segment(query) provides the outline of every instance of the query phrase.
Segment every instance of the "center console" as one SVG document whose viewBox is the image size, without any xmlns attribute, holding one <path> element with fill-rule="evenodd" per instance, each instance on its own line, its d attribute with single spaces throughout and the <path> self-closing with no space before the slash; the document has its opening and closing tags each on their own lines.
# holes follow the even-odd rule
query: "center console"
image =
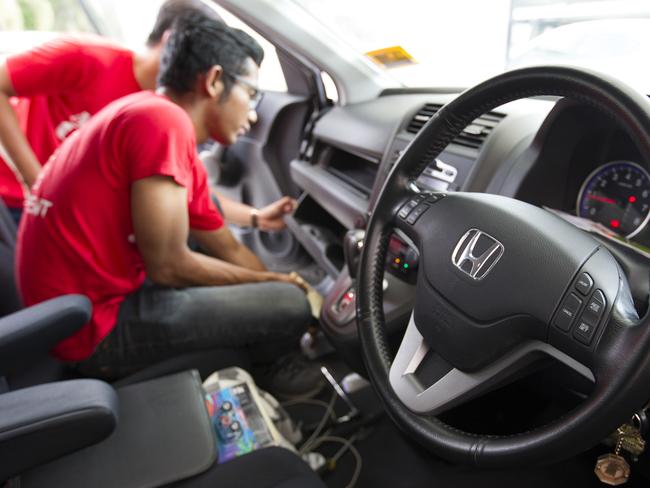
<svg viewBox="0 0 650 488">
<path fill-rule="evenodd" d="M 288 226 L 314 260 L 328 275 L 326 288 L 318 289 L 324 296 L 320 320 L 322 329 L 334 347 L 351 368 L 363 375 L 364 370 L 356 324 L 356 279 L 359 257 L 363 242 L 363 229 L 352 230 L 320 205 L 312 195 L 304 193 L 293 216 L 287 219 Z M 390 337 L 394 336 L 396 343 L 400 341 L 414 304 L 415 288 L 419 259 L 418 253 L 407 237 L 397 231 L 390 239 L 384 279 L 384 310 Z M 340 187 L 333 191 L 346 191 Z"/>
<path fill-rule="evenodd" d="M 323 331 L 337 351 L 350 367 L 361 374 L 365 374 L 356 322 L 356 278 L 359 256 L 363 243 L 362 239 L 367 213 L 381 181 L 374 181 L 374 188 L 370 188 L 373 178 L 383 174 L 394 162 L 387 158 L 380 163 L 338 150 L 321 150 L 317 165 L 303 161 L 293 161 L 292 174 L 305 190 L 292 217 L 287 219 L 288 226 L 307 252 L 328 275 L 328 285 L 319 291 L 325 296 L 320 318 Z M 419 254 L 409 238 L 396 229 L 390 238 L 385 267 L 383 300 L 389 343 L 397 349 L 414 306 L 416 281 L 419 264 Z M 437 160 L 425 170 L 417 182 L 422 189 L 441 190 L 455 189 L 468 172 L 468 168 L 460 164 L 453 165 Z M 403 144 L 397 138 L 395 144 Z M 446 160 L 455 160 L 453 155 Z"/>
<path fill-rule="evenodd" d="M 346 269 L 337 278 L 329 294 L 325 297 L 320 320 L 323 330 L 341 356 L 352 369 L 365 376 L 365 370 L 359 348 L 359 340 L 356 322 L 356 282 L 350 276 Z M 384 280 L 384 312 L 391 345 L 398 346 L 414 305 L 415 287 L 401 280 L 390 273 L 386 273 Z"/>
</svg>

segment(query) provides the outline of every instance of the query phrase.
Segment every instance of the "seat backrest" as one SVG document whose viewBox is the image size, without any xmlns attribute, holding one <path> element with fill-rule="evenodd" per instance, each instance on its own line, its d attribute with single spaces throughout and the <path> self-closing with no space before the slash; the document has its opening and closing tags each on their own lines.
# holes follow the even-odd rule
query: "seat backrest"
<svg viewBox="0 0 650 488">
<path fill-rule="evenodd" d="M 8 210 L 0 198 L 0 317 L 21 309 L 22 305 L 17 289 L 14 270 L 16 235 L 16 226 Z"/>
</svg>

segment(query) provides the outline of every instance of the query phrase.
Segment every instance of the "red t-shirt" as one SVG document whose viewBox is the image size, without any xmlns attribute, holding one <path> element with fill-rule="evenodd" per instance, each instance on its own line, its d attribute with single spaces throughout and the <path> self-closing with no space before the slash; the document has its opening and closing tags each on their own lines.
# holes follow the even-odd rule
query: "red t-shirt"
<svg viewBox="0 0 650 488">
<path fill-rule="evenodd" d="M 155 175 L 168 175 L 186 189 L 190 227 L 199 230 L 214 230 L 222 226 L 223 222 L 210 197 L 206 172 L 197 155 L 194 129 L 187 112 L 163 96 L 145 91 L 115 101 L 97 114 L 82 128 L 65 141 L 41 173 L 26 204 L 18 235 L 17 248 L 17 273 L 19 288 L 26 306 L 57 296 L 69 293 L 83 293 L 94 303 L 91 321 L 78 332 L 56 346 L 53 353 L 62 360 L 77 361 L 87 358 L 115 325 L 119 308 L 125 297 L 139 288 L 145 279 L 144 263 L 135 241 L 130 208 L 130 190 L 133 181 Z"/>
<path fill-rule="evenodd" d="M 6 61 L 7 70 L 15 91 L 19 98 L 15 107 L 21 128 L 40 162 L 44 164 L 65 138 L 107 104 L 121 97 L 141 90 L 134 76 L 133 67 L 134 53 L 95 36 L 77 36 L 57 39 L 25 52 L 8 57 Z M 6 162 L 0 159 L 0 195 L 10 207 L 19 208 L 23 206 L 23 190 L 13 171 Z"/>
</svg>

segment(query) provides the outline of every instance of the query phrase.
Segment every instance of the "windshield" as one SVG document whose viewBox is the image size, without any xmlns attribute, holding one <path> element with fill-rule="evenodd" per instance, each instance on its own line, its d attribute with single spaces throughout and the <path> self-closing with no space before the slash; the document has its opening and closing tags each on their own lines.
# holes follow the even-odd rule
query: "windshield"
<svg viewBox="0 0 650 488">
<path fill-rule="evenodd" d="M 510 68 L 539 64 L 566 64 L 579 65 L 611 74 L 650 93 L 650 72 L 647 60 L 650 56 L 650 2 L 645 0 L 431 0 L 424 2 L 420 0 L 328 0 L 293 0 L 358 52 L 370 57 L 376 64 L 405 86 L 436 86 L 467 87 Z"/>
</svg>

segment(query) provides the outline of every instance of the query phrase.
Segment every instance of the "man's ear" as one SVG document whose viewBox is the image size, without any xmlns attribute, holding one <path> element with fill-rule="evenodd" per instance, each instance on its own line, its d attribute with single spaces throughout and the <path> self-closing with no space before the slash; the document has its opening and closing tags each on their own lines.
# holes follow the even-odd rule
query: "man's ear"
<svg viewBox="0 0 650 488">
<path fill-rule="evenodd" d="M 222 81 L 223 73 L 223 68 L 219 65 L 213 65 L 206 74 L 205 81 L 205 88 L 210 97 L 215 98 L 219 98 L 223 92 L 224 88 L 223 79 Z"/>
<path fill-rule="evenodd" d="M 165 46 L 167 43 L 171 35 L 171 29 L 168 29 L 164 31 L 161 37 L 160 44 L 160 46 Z"/>
</svg>

